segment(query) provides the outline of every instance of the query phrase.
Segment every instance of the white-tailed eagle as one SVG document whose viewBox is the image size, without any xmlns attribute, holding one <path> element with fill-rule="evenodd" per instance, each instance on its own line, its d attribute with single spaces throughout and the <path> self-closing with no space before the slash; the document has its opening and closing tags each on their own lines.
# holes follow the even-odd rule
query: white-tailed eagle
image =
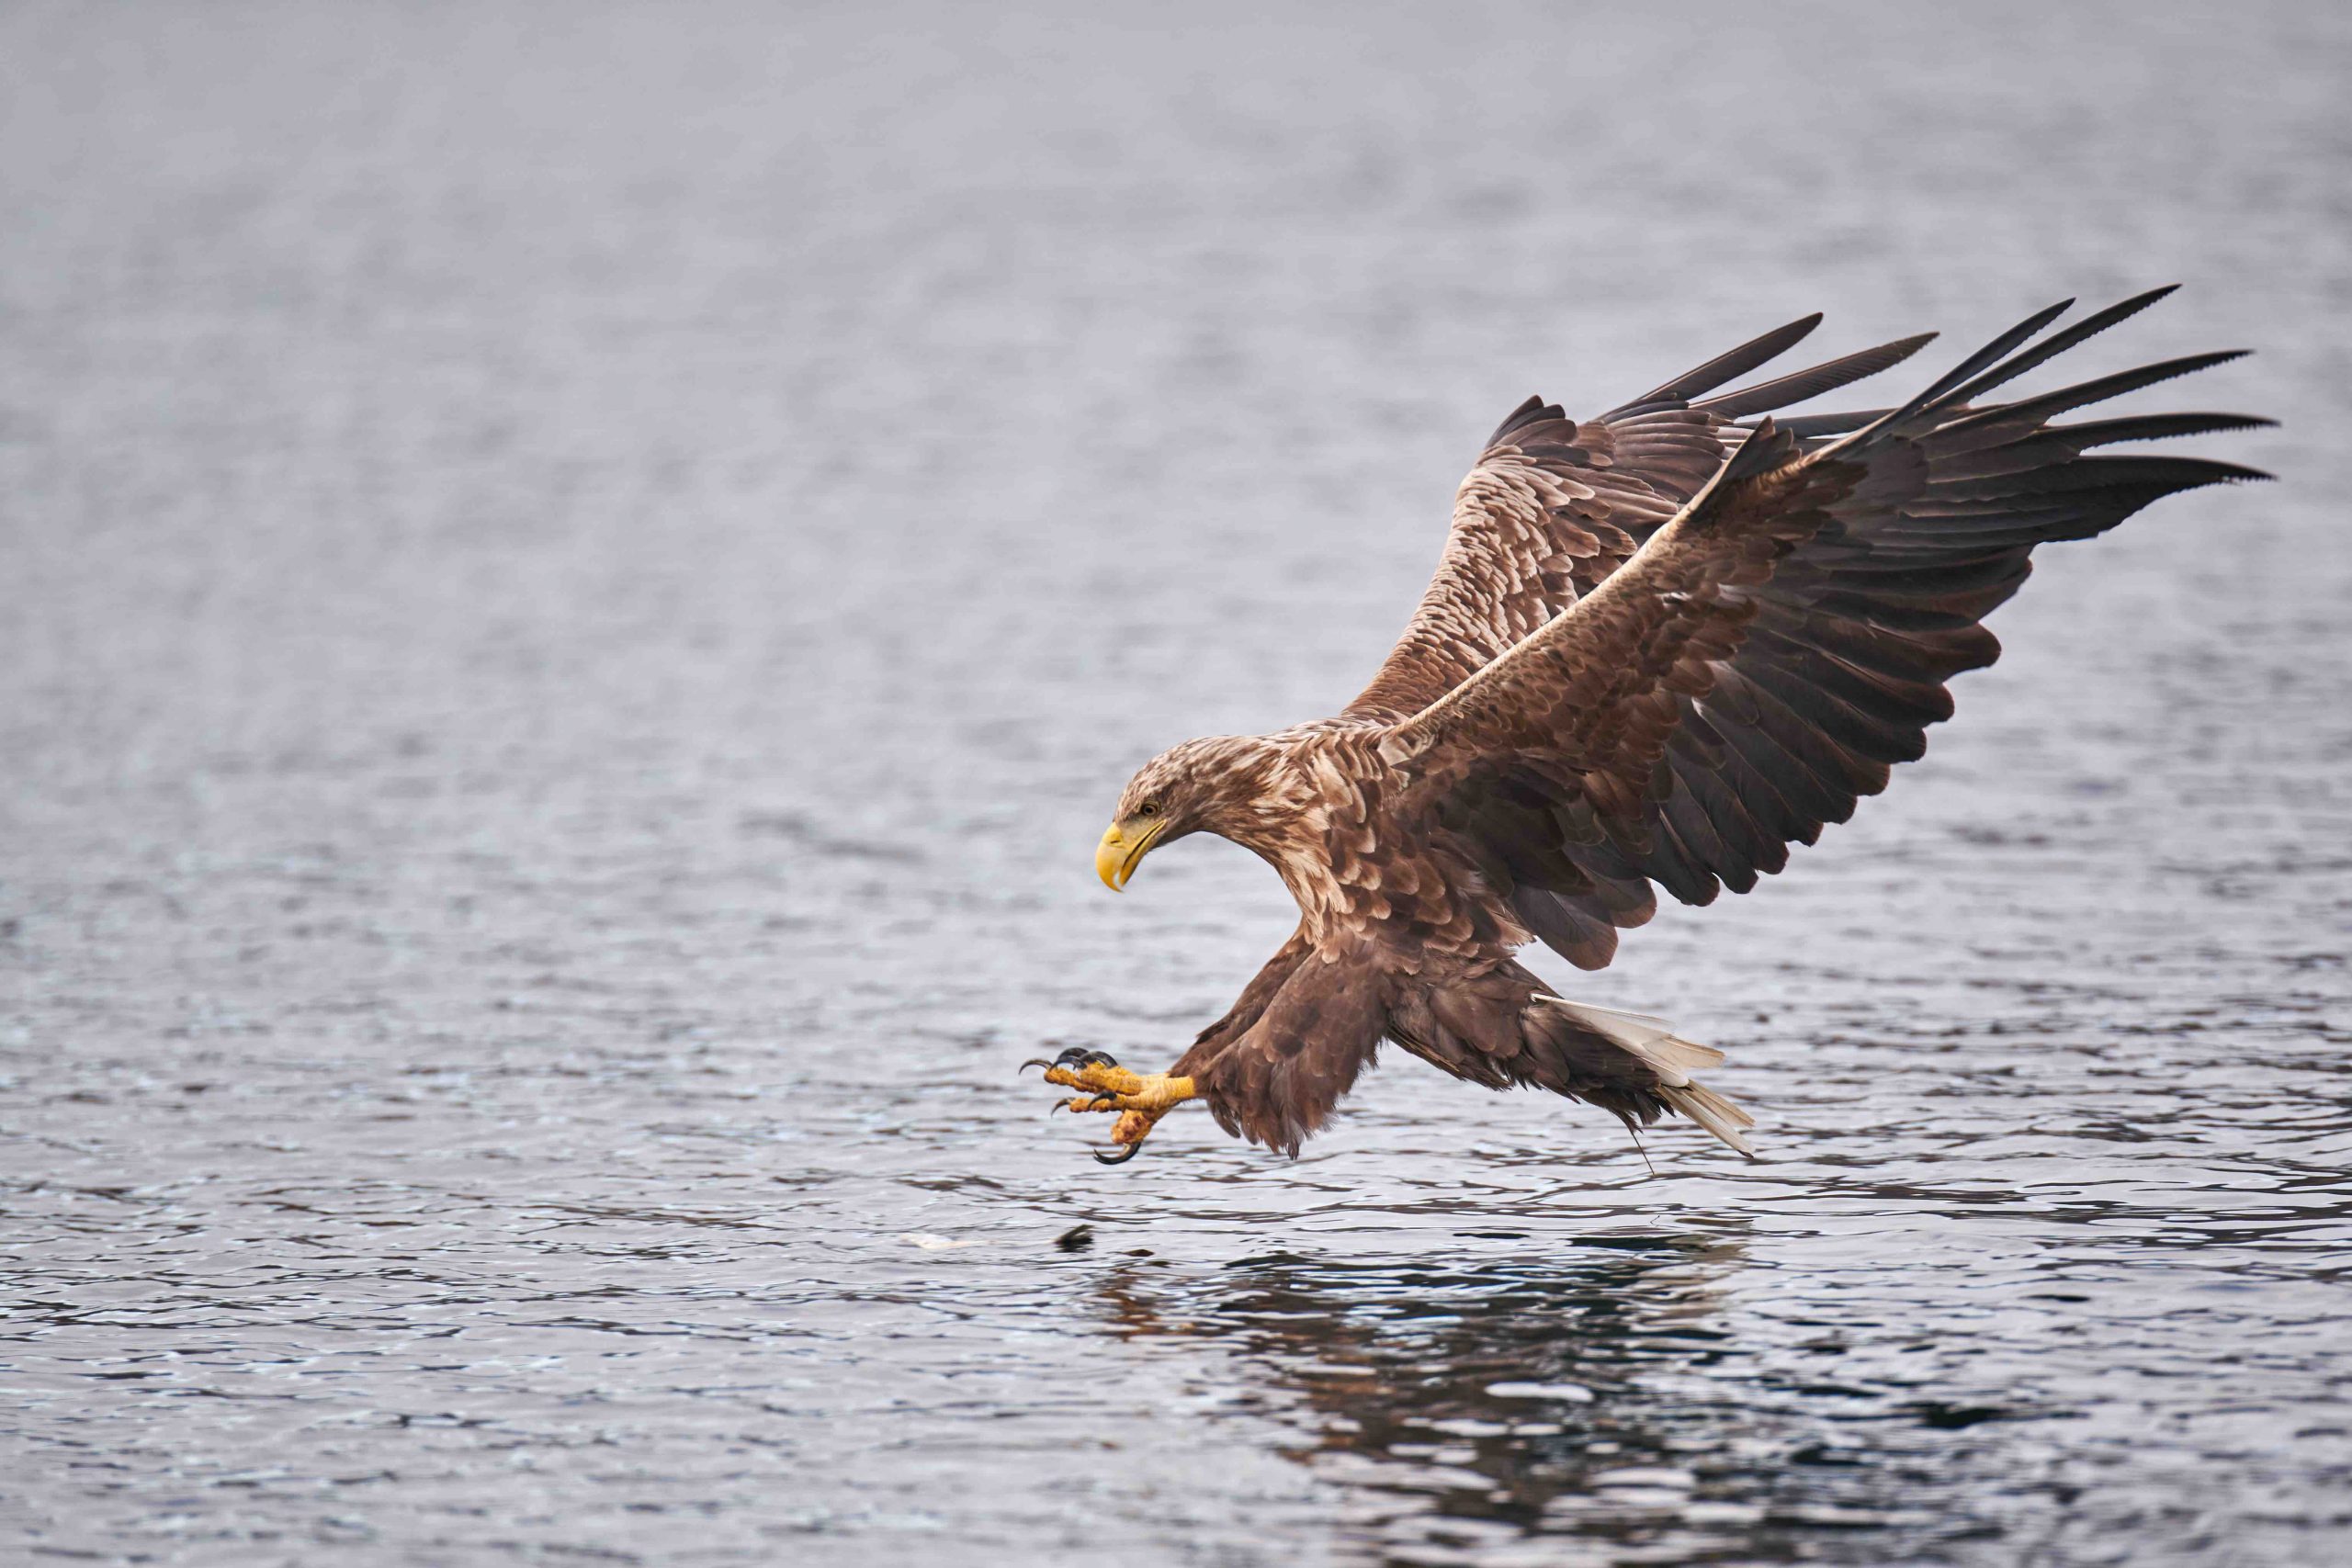
<svg viewBox="0 0 2352 1568">
<path fill-rule="evenodd" d="M 2098 447 L 2267 423 L 2220 412 L 2135 415 L 2052 424 L 2052 417 L 2236 356 L 2194 355 L 2000 403 L 1988 394 L 2170 291 L 2159 288 L 2041 337 L 2072 301 L 2034 313 L 1895 409 L 1771 418 L 1770 413 L 1903 362 L 1934 335 L 1908 338 L 1736 390 L 1718 392 L 1804 339 L 1818 315 L 1771 332 L 1590 421 L 1532 398 L 1505 419 L 1459 491 L 1441 565 L 1402 637 L 1366 689 L 1337 716 L 1266 736 L 1193 739 L 1152 760 L 1127 784 L 1096 853 L 1099 874 L 1119 889 L 1148 852 L 1198 831 L 1222 835 L 1270 862 L 1297 901 L 1299 927 L 1232 1007 L 1165 1074 L 1137 1075 L 1098 1052 L 1069 1051 L 1046 1067 L 1073 1110 L 1114 1112 L 1113 1161 L 1131 1156 L 1167 1110 L 1198 1098 L 1229 1133 L 1295 1155 L 1387 1039 L 1452 1075 L 1490 1087 L 1535 1086 L 1607 1109 L 1634 1128 L 1677 1111 L 1744 1154 L 1748 1114 L 1691 1077 L 1723 1059 L 1657 1020 L 1566 1001 L 1511 955 L 1539 940 L 1584 970 L 1609 964 L 1620 931 L 1651 918 L 1658 888 L 1690 905 L 1749 889 L 1924 750 L 1926 728 L 1951 716 L 1950 679 L 1995 661 L 1999 645 L 1981 622 L 2027 579 L 2037 545 L 2095 536 L 2175 491 L 2265 475 L 2227 463 L 2171 455 L 2085 455 Z"/>
</svg>

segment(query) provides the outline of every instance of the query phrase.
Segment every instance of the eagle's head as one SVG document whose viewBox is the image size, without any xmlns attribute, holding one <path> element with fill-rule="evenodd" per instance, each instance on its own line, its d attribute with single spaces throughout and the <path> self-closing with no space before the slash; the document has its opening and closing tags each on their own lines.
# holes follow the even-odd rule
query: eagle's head
<svg viewBox="0 0 2352 1568">
<path fill-rule="evenodd" d="M 1121 795 L 1113 821 L 1095 852 L 1098 874 L 1114 890 L 1122 889 L 1145 854 L 1158 845 L 1204 830 L 1250 845 L 1270 807 L 1270 784 L 1283 757 L 1281 747 L 1261 737 L 1213 737 L 1189 740 L 1157 756 L 1136 773 Z"/>
</svg>

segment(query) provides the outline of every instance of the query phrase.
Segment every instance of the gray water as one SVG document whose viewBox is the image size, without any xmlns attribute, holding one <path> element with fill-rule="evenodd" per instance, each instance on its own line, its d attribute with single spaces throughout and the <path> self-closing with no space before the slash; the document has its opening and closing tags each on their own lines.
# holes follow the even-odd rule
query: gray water
<svg viewBox="0 0 2352 1568">
<path fill-rule="evenodd" d="M 2340 7 L 1248 9 L 989 17 L 984 9 L 16 6 L 0 20 L 0 1557 L 170 1562 L 2328 1563 L 2352 1557 L 2352 629 L 2351 419 L 2352 26 Z M 1077 1042 L 1160 1066 L 1288 931 L 1287 897 L 1258 862 L 1208 840 L 1155 856 L 1123 898 L 1094 882 L 1090 849 L 1129 769 L 1170 741 L 1329 713 L 1371 671 L 1434 560 L 1453 487 L 1492 423 L 1531 389 L 1595 411 L 1792 315 L 1826 309 L 1825 355 L 1935 324 L 1951 333 L 1906 384 L 2037 304 L 2182 280 L 2179 297 L 2077 358 L 2082 372 L 2217 345 L 2262 354 L 2140 404 L 2247 409 L 2286 427 L 2204 444 L 2285 482 L 2177 498 L 2097 544 L 2051 550 L 1928 760 L 1754 897 L 1664 915 L 1572 995 L 1663 1012 L 1732 1055 L 1713 1081 L 1761 1114 L 1752 1166 L 1684 1128 L 1650 1136 L 1654 1176 L 1608 1117 L 1386 1062 L 1296 1164 L 1234 1145 L 1192 1111 L 1113 1172 L 1016 1062 Z"/>
</svg>

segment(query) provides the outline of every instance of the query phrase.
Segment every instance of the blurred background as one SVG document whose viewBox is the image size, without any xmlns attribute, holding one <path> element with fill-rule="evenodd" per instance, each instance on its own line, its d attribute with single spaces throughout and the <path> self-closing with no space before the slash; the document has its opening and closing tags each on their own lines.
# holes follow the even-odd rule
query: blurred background
<svg viewBox="0 0 2352 1568">
<path fill-rule="evenodd" d="M 164 6 L 0 7 L 0 1554 L 159 1562 L 1037 1562 L 1102 1551 L 1136 1563 L 2321 1562 L 2352 1551 L 2352 1175 L 2346 414 L 2352 375 L 2352 17 L 2313 5 L 1388 6 Z M 2284 480 L 2169 501 L 2100 542 L 2050 549 L 1928 758 L 1754 897 L 1664 915 L 1570 995 L 1662 1012 L 1733 1055 L 1715 1081 L 1763 1117 L 1753 1167 L 1682 1129 L 1652 1137 L 1653 1176 L 1606 1116 L 1388 1062 L 1295 1165 L 1174 1118 L 1134 1166 L 1103 1172 L 1016 1061 L 1074 1042 L 1155 1068 L 1226 1007 L 1294 918 L 1261 864 L 1208 840 L 1155 858 L 1123 899 L 1094 883 L 1090 850 L 1129 770 L 1172 741 L 1330 713 L 1384 654 L 1436 558 L 1453 487 L 1496 422 L 1531 391 L 1592 413 L 1792 316 L 1827 310 L 1814 359 L 1933 326 L 1948 338 L 1853 400 L 1898 397 L 2034 306 L 2180 281 L 2183 292 L 2029 385 L 2216 346 L 2260 355 L 2133 404 L 2267 412 L 2284 427 L 2199 445 Z"/>
</svg>

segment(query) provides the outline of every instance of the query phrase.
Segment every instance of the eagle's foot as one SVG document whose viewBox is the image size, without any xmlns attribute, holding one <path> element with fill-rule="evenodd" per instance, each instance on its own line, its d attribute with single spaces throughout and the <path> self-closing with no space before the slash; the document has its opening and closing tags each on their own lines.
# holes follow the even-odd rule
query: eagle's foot
<svg viewBox="0 0 2352 1568">
<path fill-rule="evenodd" d="M 1121 1164 L 1131 1158 L 1159 1119 L 1175 1106 L 1196 1096 L 1193 1078 L 1165 1074 L 1140 1075 L 1121 1066 L 1106 1053 L 1072 1048 L 1064 1052 L 1051 1063 L 1035 1059 L 1023 1065 L 1043 1066 L 1046 1082 L 1089 1091 L 1054 1105 L 1053 1111 L 1116 1112 L 1118 1117 L 1110 1134 L 1117 1154 L 1096 1153 L 1095 1158 L 1105 1164 Z"/>
</svg>

